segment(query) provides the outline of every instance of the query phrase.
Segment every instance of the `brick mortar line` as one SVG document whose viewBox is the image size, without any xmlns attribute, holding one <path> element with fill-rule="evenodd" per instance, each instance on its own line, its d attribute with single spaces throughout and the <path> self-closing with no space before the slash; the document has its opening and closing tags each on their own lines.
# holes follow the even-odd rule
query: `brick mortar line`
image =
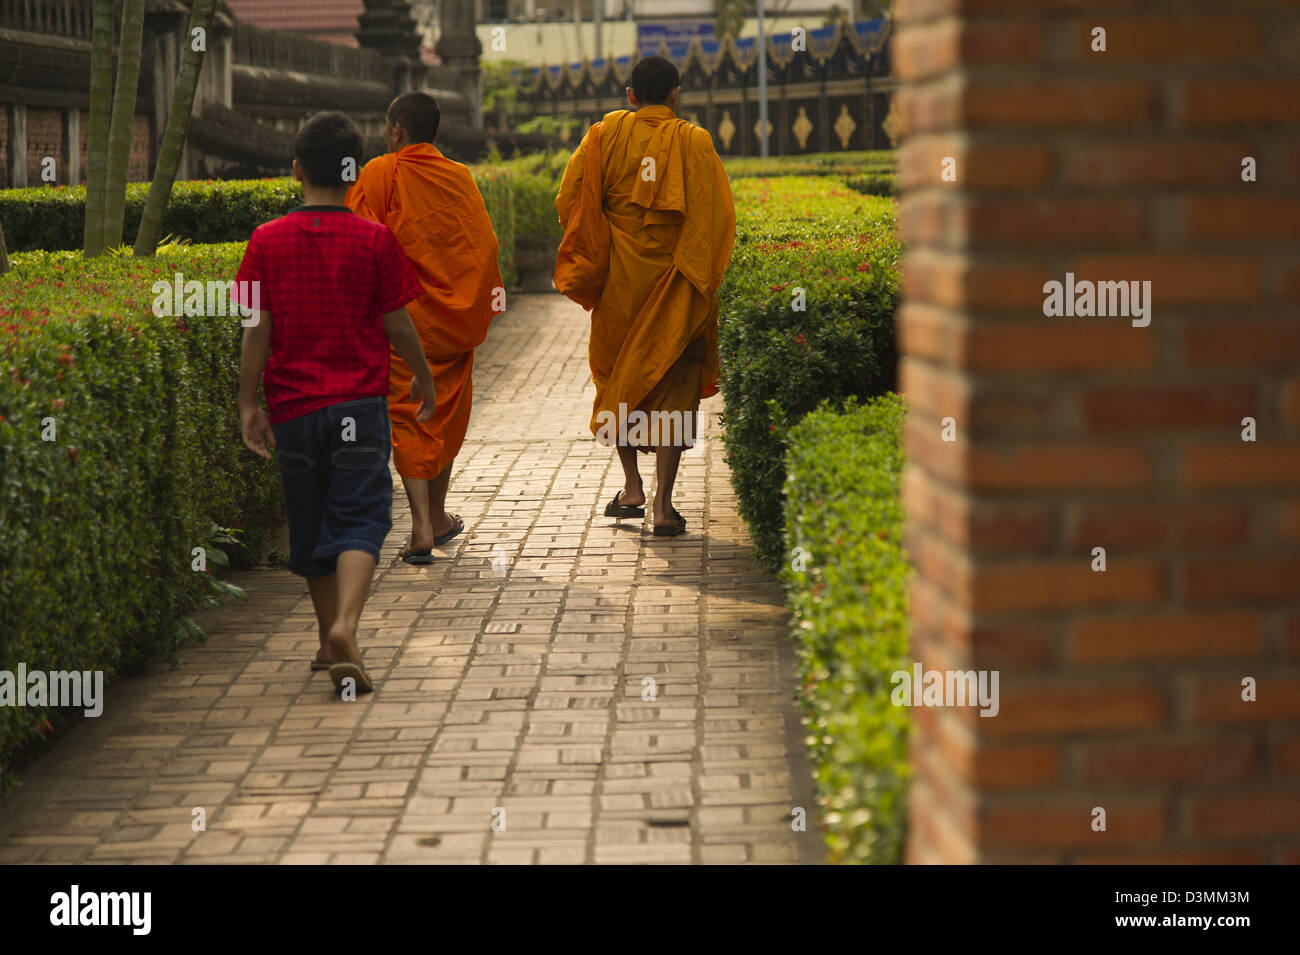
<svg viewBox="0 0 1300 955">
<path fill-rule="evenodd" d="M 552 621 L 547 650 L 543 652 L 537 677 L 532 691 L 524 697 L 523 717 L 514 751 L 506 764 L 498 800 L 503 801 L 507 797 L 521 749 L 527 740 L 533 706 L 547 670 L 549 650 L 554 644 L 565 601 L 562 595 L 558 612 Z M 501 606 L 501 596 L 513 578 L 515 567 L 513 559 L 488 609 L 488 618 Z M 536 528 L 542 512 L 541 505 L 534 512 L 528 527 L 515 546 L 514 559 L 518 558 Z M 552 329 L 548 338 L 538 350 L 539 358 L 534 367 L 540 367 L 547 352 L 560 344 L 560 329 Z M 542 497 L 543 502 L 549 497 L 568 454 L 567 450 L 552 470 Z M 480 859 L 482 864 L 488 864 L 495 840 L 495 832 L 489 823 Z M 491 501 L 498 498 L 509 474 L 526 456 L 521 450 L 508 467 Z M 530 339 L 521 334 L 514 358 L 527 352 Z M 478 654 L 477 639 L 466 662 L 466 673 L 470 663 Z M 569 570 L 569 582 L 564 590 L 566 596 L 578 563 L 576 559 Z M 491 444 L 507 444 L 513 442 L 483 442 L 485 447 Z M 563 443 L 567 449 L 572 442 L 566 439 Z M 509 826 L 508 812 L 506 818 L 506 832 Z M 527 444 L 536 442 L 515 442 Z"/>
<path fill-rule="evenodd" d="M 701 783 L 704 772 L 702 748 L 705 740 L 706 688 L 709 682 L 708 661 L 708 599 L 711 592 L 709 576 L 710 554 L 710 538 L 704 533 L 710 522 L 714 471 L 713 441 L 721 441 L 720 433 L 705 438 L 711 446 L 704 450 L 704 489 L 700 533 L 702 537 L 700 560 L 700 584 L 697 595 L 697 701 L 694 730 L 695 740 L 691 761 L 692 769 L 690 787 L 693 803 L 689 813 L 691 824 L 691 864 L 696 865 L 703 864 L 703 833 L 699 813 L 702 805 L 703 789 Z"/>
<path fill-rule="evenodd" d="M 422 755 L 414 782 L 418 793 L 420 775 L 429 765 L 430 757 L 445 734 L 447 725 L 447 717 L 455 706 L 474 661 L 479 653 L 479 641 L 476 637 L 461 665 L 460 672 L 448 698 L 446 711 L 438 722 L 436 730 L 426 746 Z M 379 855 L 379 863 L 385 864 L 399 833 L 402 819 L 406 815 L 412 794 L 408 791 L 402 809 L 398 814 L 396 823 L 389 832 Z M 522 457 L 522 450 L 505 468 L 505 472 L 484 505 L 480 520 L 486 519 L 506 483 L 506 477 Z M 475 533 L 467 528 L 465 538 L 456 553 L 450 560 L 439 585 L 439 594 L 458 561 L 465 555 Z M 484 609 L 484 619 L 485 625 L 499 606 L 502 592 L 510 580 L 509 569 L 498 585 L 492 600 Z M 471 442 L 467 436 L 465 443 L 472 448 L 471 456 L 492 442 L 475 440 Z M 523 335 L 510 358 L 515 359 L 526 349 L 528 339 Z M 399 655 L 416 635 L 413 626 L 398 648 Z M 487 829 L 489 834 L 481 862 L 486 862 L 486 847 L 491 842 L 491 827 L 489 818 Z M 491 351 L 494 355 L 497 349 L 504 347 L 505 342 L 499 339 L 491 345 Z M 448 797 L 449 808 L 454 807 L 456 798 L 465 798 L 463 794 Z M 509 782 L 509 770 L 508 766 L 502 786 Z M 509 361 L 503 367 L 511 367 Z M 496 442 L 504 445 L 512 442 Z M 473 584 L 469 582 L 468 587 L 472 588 Z M 462 445 L 462 454 L 466 448 Z"/>
<path fill-rule="evenodd" d="M 626 682 L 631 643 L 635 639 L 632 620 L 634 616 L 633 605 L 638 586 L 643 578 L 645 547 L 642 539 L 628 586 L 628 593 L 623 616 L 623 639 L 615 672 L 611 700 L 606 712 L 606 730 L 592 790 L 592 822 L 588 835 L 583 864 L 596 864 L 596 836 L 601 816 L 601 801 L 607 776 L 606 770 L 613 756 L 613 738 L 619 729 L 618 711 L 620 696 Z M 615 484 L 620 492 L 624 484 L 621 466 L 616 451 L 612 460 L 607 463 L 600 489 L 597 493 L 592 516 L 584 529 L 583 545 L 594 522 L 604 516 L 602 503 L 609 486 L 611 474 L 615 477 Z M 647 495 L 647 506 L 651 505 L 651 497 Z M 642 478 L 643 494 L 647 483 Z M 644 534 L 644 516 L 642 522 L 642 537 Z"/>
<path fill-rule="evenodd" d="M 339 770 L 342 759 L 347 756 L 352 746 L 357 740 L 357 735 L 365 723 L 368 715 L 376 700 L 377 692 L 366 694 L 365 709 L 353 724 L 346 738 L 340 745 L 320 790 L 312 800 L 310 809 L 301 817 L 287 841 L 285 850 L 278 854 L 277 861 L 292 851 L 295 841 L 302 835 L 301 831 L 307 820 L 314 817 L 321 799 L 329 787 L 331 778 Z M 369 589 L 369 595 L 375 594 L 385 581 L 393 567 L 391 562 L 381 568 L 377 562 L 375 575 Z M 278 737 L 283 726 L 284 719 L 280 718 L 269 736 Z M 390 676 L 399 654 L 395 653 L 387 669 Z M 396 475 L 395 467 L 390 458 L 390 475 Z M 311 632 L 316 633 L 319 640 L 318 623 Z M 309 673 L 308 680 L 314 677 L 317 673 Z M 361 702 L 359 698 L 353 704 Z M 366 784 L 362 784 L 362 793 Z M 272 745 L 269 741 L 266 745 Z"/>
</svg>

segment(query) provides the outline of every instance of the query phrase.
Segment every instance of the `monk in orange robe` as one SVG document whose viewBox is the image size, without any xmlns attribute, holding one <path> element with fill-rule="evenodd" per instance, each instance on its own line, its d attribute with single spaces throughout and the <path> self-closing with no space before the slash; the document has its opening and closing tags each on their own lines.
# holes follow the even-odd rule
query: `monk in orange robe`
<svg viewBox="0 0 1300 955">
<path fill-rule="evenodd" d="M 675 117 L 681 88 L 679 70 L 665 58 L 654 56 L 639 60 L 632 72 L 626 98 L 635 111 L 611 111 L 586 135 L 567 165 L 555 204 L 565 228 L 590 228 L 574 214 L 586 197 L 588 209 L 602 209 L 610 231 L 608 274 L 594 306 L 573 296 L 592 310 L 589 361 L 596 390 L 591 429 L 601 443 L 615 443 L 626 482 L 605 508 L 607 517 L 643 517 L 646 500 L 637 464 L 637 452 L 656 454 L 656 475 L 653 514 L 655 536 L 676 536 L 685 530 L 685 520 L 672 505 L 672 493 L 682 451 L 693 443 L 700 399 L 717 393 L 717 291 L 730 259 L 734 237 L 734 207 L 728 178 L 707 131 Z M 600 181 L 587 174 L 587 149 L 598 133 Z M 562 253 L 556 269 L 556 287 L 564 291 L 575 279 Z"/>
<path fill-rule="evenodd" d="M 484 341 L 491 319 L 505 309 L 505 293 L 498 264 L 498 242 L 482 197 L 467 167 L 444 157 L 434 145 L 441 114 L 434 98 L 420 91 L 399 95 L 388 108 L 384 136 L 390 152 L 367 163 L 347 197 L 347 205 L 357 213 L 387 226 L 397 238 L 422 284 L 425 294 L 407 305 L 435 380 L 437 408 L 431 421 L 420 422 L 409 391 L 410 369 L 397 353 L 391 354 L 389 406 L 395 464 L 407 492 L 412 514 L 412 534 L 399 556 L 413 565 L 433 562 L 432 551 L 464 531 L 464 519 L 445 510 L 453 460 L 462 446 L 471 412 L 473 350 Z"/>
</svg>

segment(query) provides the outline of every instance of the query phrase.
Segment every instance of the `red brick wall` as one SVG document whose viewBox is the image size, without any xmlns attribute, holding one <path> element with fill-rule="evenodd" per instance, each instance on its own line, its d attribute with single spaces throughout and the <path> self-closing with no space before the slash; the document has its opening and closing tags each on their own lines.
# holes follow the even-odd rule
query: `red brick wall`
<svg viewBox="0 0 1300 955">
<path fill-rule="evenodd" d="M 62 110 L 29 108 L 26 112 L 28 187 L 38 187 L 46 184 L 41 177 L 42 161 L 47 155 L 56 158 L 57 185 L 70 185 L 62 158 Z M 149 175 L 150 121 L 148 115 L 138 114 L 134 117 L 133 138 L 127 176 L 129 182 L 147 181 Z M 0 188 L 10 188 L 8 161 L 8 123 L 6 111 L 0 106 Z M 80 115 L 81 164 L 78 184 L 84 184 L 89 163 L 88 150 L 89 112 L 83 111 Z"/>
<path fill-rule="evenodd" d="M 911 557 L 917 569 L 912 598 L 914 656 L 928 669 L 989 669 L 1000 673 L 1000 713 L 989 719 L 968 708 L 916 708 L 909 862 L 1300 862 L 1300 124 L 1300 4 L 1267 0 L 897 0 L 894 62 L 902 82 L 901 224 L 908 247 L 899 320 L 903 387 L 911 406 L 905 488 Z M 1143 329 L 1120 317 L 1045 317 L 1043 285 L 1068 273 L 1081 279 L 1151 281 L 1151 323 Z M 1257 182 L 1242 182 L 1242 158 L 1257 160 Z M 1105 27 L 1107 52 L 1091 51 L 1093 27 Z M 1257 441 L 1242 441 L 1242 417 L 1256 419 Z M 942 158 L 956 159 L 956 182 L 941 180 Z M 1241 700 L 1245 677 L 1257 679 L 1257 702 Z M 1091 570 L 1093 547 L 1105 547 L 1106 572 Z M 957 440 L 941 440 L 941 421 L 952 417 Z M 1094 807 L 1106 810 L 1106 831 L 1093 830 Z"/>
<path fill-rule="evenodd" d="M 42 178 L 42 164 L 47 156 L 55 159 L 56 184 L 67 185 L 67 174 L 63 166 L 61 150 L 62 137 L 61 111 L 53 109 L 38 109 L 29 107 L 27 111 L 26 127 L 27 135 L 27 177 L 29 186 L 35 187 L 47 184 Z"/>
</svg>

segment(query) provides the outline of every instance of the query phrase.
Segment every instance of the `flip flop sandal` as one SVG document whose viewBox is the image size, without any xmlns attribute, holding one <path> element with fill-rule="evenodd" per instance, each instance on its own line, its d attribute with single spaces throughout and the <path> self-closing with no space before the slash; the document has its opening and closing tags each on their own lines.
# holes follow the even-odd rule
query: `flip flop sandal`
<svg viewBox="0 0 1300 955">
<path fill-rule="evenodd" d="M 622 494 L 620 489 L 606 506 L 604 512 L 605 517 L 645 517 L 644 505 L 640 506 L 623 505 L 618 502 Z"/>
<path fill-rule="evenodd" d="M 677 536 L 686 531 L 686 519 L 673 507 L 673 515 L 676 520 L 676 524 L 660 525 L 654 527 L 654 536 L 663 537 Z"/>
<path fill-rule="evenodd" d="M 434 547 L 439 547 L 443 545 L 460 534 L 465 528 L 464 520 L 458 515 L 448 515 L 454 519 L 454 526 L 450 531 L 434 540 Z"/>
<path fill-rule="evenodd" d="M 334 685 L 335 691 L 341 694 L 343 690 L 343 681 L 348 678 L 353 678 L 357 695 L 374 691 L 373 684 L 361 665 L 350 662 L 332 664 L 329 669 L 330 679 Z"/>
<path fill-rule="evenodd" d="M 432 548 L 423 551 L 405 550 L 400 555 L 402 560 L 408 564 L 417 565 L 428 565 L 435 562 L 436 557 L 432 552 Z"/>
<path fill-rule="evenodd" d="M 330 669 L 333 663 L 328 661 L 323 661 L 313 658 L 310 668 L 312 672 L 324 671 Z"/>
</svg>

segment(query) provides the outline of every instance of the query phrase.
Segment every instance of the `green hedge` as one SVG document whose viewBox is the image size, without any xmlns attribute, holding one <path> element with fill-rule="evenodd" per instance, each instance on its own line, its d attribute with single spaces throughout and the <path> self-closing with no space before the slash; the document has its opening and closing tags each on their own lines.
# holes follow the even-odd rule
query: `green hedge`
<svg viewBox="0 0 1300 955">
<path fill-rule="evenodd" d="M 545 175 L 533 173 L 516 175 L 514 192 L 515 234 L 520 237 L 535 238 L 560 238 L 563 234 L 555 202 L 559 187 L 558 183 Z"/>
<path fill-rule="evenodd" d="M 518 287 L 518 278 L 514 249 L 516 230 L 515 220 L 514 175 L 510 170 L 497 166 L 475 166 L 471 171 L 482 195 L 498 241 L 498 262 L 504 284 L 507 289 Z"/>
<path fill-rule="evenodd" d="M 871 173 L 886 174 L 894 172 L 897 160 L 895 152 L 888 150 L 815 153 L 788 156 L 754 157 L 724 157 L 723 162 L 731 179 L 751 177 L 810 176 L 851 176 Z"/>
<path fill-rule="evenodd" d="M 865 399 L 895 388 L 897 359 L 894 335 L 894 313 L 898 299 L 898 266 L 902 248 L 894 229 L 893 201 L 859 196 L 825 179 L 821 196 L 800 196 L 798 183 L 789 183 L 769 195 L 770 215 L 746 212 L 738 227 L 732 263 L 719 294 L 719 354 L 724 402 L 724 442 L 741 513 L 750 527 L 759 560 L 775 570 L 783 551 L 783 494 L 786 442 L 790 429 L 827 398 L 838 404 L 851 397 Z M 798 289 L 803 289 L 804 310 L 798 310 Z"/>
<path fill-rule="evenodd" d="M 164 217 L 163 234 L 197 244 L 245 242 L 258 225 L 285 214 L 302 203 L 301 185 L 289 177 L 263 180 L 191 181 L 175 183 Z M 83 247 L 85 187 L 50 186 L 0 191 L 0 221 L 10 252 L 41 250 L 75 250 Z M 470 166 L 483 197 L 500 244 L 499 261 L 508 288 L 516 285 L 514 258 L 514 171 L 503 166 Z M 134 242 L 148 189 L 149 183 L 132 183 L 127 186 L 124 233 L 128 245 Z"/>
<path fill-rule="evenodd" d="M 892 673 L 911 668 L 908 652 L 908 565 L 902 547 L 903 511 L 898 498 L 904 404 L 891 393 L 840 414 L 829 408 L 810 413 L 790 434 L 787 464 L 785 526 L 788 551 L 782 573 L 802 681 L 808 743 L 831 860 L 841 862 L 900 863 L 905 839 L 909 717 L 905 709 L 891 704 Z"/>
<path fill-rule="evenodd" d="M 191 181 L 175 183 L 164 217 L 163 232 L 192 243 L 246 242 L 255 227 L 282 215 L 302 203 L 301 185 L 289 178 L 237 181 Z M 45 250 L 75 250 L 83 247 L 85 187 L 47 187 L 0 191 L 0 217 L 9 247 L 14 251 Z M 128 245 L 134 242 L 148 189 L 149 183 L 132 183 L 127 186 L 124 233 Z"/>
<path fill-rule="evenodd" d="M 209 570 L 214 565 L 211 526 L 243 527 L 246 563 L 258 560 L 282 507 L 277 469 L 242 445 L 236 404 L 241 330 L 238 318 L 162 318 L 152 315 L 153 283 L 181 271 L 187 279 L 233 279 L 242 256 L 243 245 L 164 249 L 157 259 L 141 260 L 118 254 L 84 262 L 76 252 L 15 255 L 13 271 L 0 278 L 0 622 L 0 669 L 15 671 L 21 661 L 31 670 L 105 670 L 107 677 L 170 656 L 194 633 L 183 616 L 213 594 L 212 577 L 191 570 L 192 547 L 209 546 Z M 14 781 L 8 762 L 18 749 L 38 739 L 44 720 L 67 720 L 72 710 L 0 707 L 0 792 Z M 54 419 L 53 441 L 42 439 L 46 418 Z"/>
<path fill-rule="evenodd" d="M 850 188 L 864 194 L 889 197 L 897 196 L 899 192 L 896 173 L 872 173 L 846 177 L 845 184 Z"/>
</svg>

